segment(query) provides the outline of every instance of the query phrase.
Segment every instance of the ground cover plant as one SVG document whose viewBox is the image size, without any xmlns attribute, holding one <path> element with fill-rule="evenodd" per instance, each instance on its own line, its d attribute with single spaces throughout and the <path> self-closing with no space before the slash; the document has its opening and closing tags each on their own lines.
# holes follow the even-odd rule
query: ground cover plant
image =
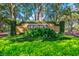
<svg viewBox="0 0 79 59">
<path fill-rule="evenodd" d="M 14 42 L 10 40 L 13 39 L 19 38 L 23 39 L 20 37 L 24 37 L 21 35 L 17 36 L 12 37 L 14 36 L 10 37 L 4 37 L 0 39 L 0 55 L 5 56 L 73 56 L 77 55 L 75 56 L 79 55 L 79 38 L 72 36 L 65 36 L 68 38 L 66 39 L 63 38 L 63 40 L 54 40 L 56 41 L 52 40 L 54 41 L 48 41 L 50 40 L 46 41 L 41 41 L 44 39 L 40 37 L 38 38 L 34 38 L 34 40 L 32 41 L 24 41 L 18 42 L 20 41 L 16 41 Z M 71 39 L 68 39 L 69 38 Z"/>
</svg>

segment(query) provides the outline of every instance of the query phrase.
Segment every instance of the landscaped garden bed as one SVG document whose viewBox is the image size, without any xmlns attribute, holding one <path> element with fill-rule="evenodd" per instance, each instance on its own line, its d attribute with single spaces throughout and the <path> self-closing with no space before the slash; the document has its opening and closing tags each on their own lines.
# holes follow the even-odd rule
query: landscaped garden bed
<svg viewBox="0 0 79 59">
<path fill-rule="evenodd" d="M 75 56 L 79 55 L 79 38 L 77 37 L 68 35 L 68 36 L 63 34 L 59 34 L 52 30 L 47 28 L 35 28 L 31 29 L 27 29 L 29 30 L 24 33 L 25 34 L 13 36 L 0 38 L 0 55 L 5 56 Z"/>
</svg>

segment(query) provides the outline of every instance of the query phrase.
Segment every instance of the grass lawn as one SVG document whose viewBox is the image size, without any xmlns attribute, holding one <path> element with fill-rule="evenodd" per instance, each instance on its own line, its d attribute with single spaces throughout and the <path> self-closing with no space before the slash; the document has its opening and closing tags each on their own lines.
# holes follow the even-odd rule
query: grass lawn
<svg viewBox="0 0 79 59">
<path fill-rule="evenodd" d="M 31 41 L 17 42 L 12 42 L 10 41 L 11 37 L 8 37 L 0 38 L 0 55 L 5 56 L 75 56 L 73 55 L 77 56 L 78 55 L 79 57 L 79 38 L 78 37 L 68 36 L 72 39 L 59 40 L 53 41 L 46 41 L 42 42 L 41 40 L 33 41 L 29 42 Z"/>
</svg>

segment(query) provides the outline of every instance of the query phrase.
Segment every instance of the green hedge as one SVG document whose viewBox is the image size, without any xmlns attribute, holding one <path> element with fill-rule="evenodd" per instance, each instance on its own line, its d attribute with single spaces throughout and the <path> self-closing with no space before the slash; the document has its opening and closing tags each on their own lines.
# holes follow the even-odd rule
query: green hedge
<svg viewBox="0 0 79 59">
<path fill-rule="evenodd" d="M 53 30 L 48 28 L 33 28 L 29 29 L 23 34 L 15 36 L 17 37 L 10 40 L 13 42 L 17 42 L 30 41 L 38 40 L 45 41 L 51 41 L 60 40 L 64 39 L 64 34 L 57 33 Z"/>
<path fill-rule="evenodd" d="M 31 39 L 40 37 L 43 38 L 45 40 L 53 40 L 57 38 L 58 38 L 58 34 L 53 30 L 48 28 L 31 28 L 33 29 L 28 29 L 25 34 L 25 37 L 30 39 L 33 38 Z"/>
</svg>

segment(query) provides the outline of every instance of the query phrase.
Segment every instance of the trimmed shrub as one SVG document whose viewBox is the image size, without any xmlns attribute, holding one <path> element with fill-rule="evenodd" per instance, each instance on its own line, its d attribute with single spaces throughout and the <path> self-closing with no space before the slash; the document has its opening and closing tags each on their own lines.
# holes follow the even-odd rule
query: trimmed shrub
<svg viewBox="0 0 79 59">
<path fill-rule="evenodd" d="M 13 42 L 17 42 L 30 41 L 39 40 L 43 41 L 47 41 L 48 40 L 49 41 L 58 40 L 62 38 L 60 34 L 56 33 L 54 30 L 47 28 L 31 28 L 33 29 L 28 29 L 25 33 L 19 36 L 15 36 L 17 37 L 10 40 Z"/>
<path fill-rule="evenodd" d="M 29 38 L 33 38 L 31 39 L 40 37 L 46 40 L 53 40 L 57 38 L 58 38 L 58 34 L 53 30 L 48 28 L 31 28 L 33 29 L 28 29 L 25 34 L 26 39 L 28 37 Z"/>
</svg>

